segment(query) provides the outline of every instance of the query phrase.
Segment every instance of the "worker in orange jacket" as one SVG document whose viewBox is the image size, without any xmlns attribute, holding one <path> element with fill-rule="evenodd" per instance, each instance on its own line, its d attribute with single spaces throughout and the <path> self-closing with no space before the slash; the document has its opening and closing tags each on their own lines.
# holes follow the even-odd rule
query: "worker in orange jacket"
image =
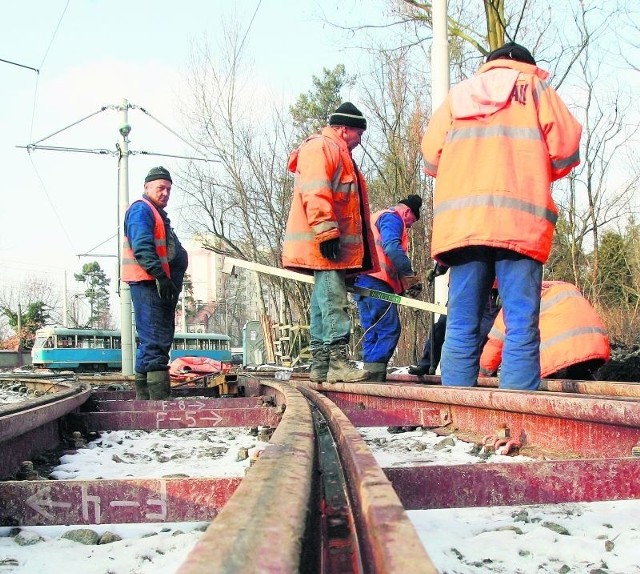
<svg viewBox="0 0 640 574">
<path fill-rule="evenodd" d="M 346 278 L 360 273 L 379 270 L 370 223 L 370 210 L 366 184 L 351 155 L 353 149 L 359 145 L 367 124 L 361 112 L 349 101 L 339 106 L 329 119 L 329 126 L 324 128 L 321 133 L 310 136 L 289 157 L 289 170 L 295 174 L 293 197 L 287 224 L 283 253 L 283 266 L 288 269 L 314 274 L 314 281 L 310 309 L 310 349 L 312 356 L 310 379 L 315 382 L 353 382 L 367 379 L 368 371 L 351 367 L 348 361 L 350 335 L 352 327 L 348 309 Z"/>
<path fill-rule="evenodd" d="M 477 382 L 481 349 L 480 320 L 493 282 L 497 278 L 507 326 L 502 365 L 501 388 L 536 390 L 540 382 L 540 337 L 538 323 L 543 264 L 548 258 L 558 212 L 551 195 L 550 183 L 566 175 L 578 164 L 581 127 L 554 90 L 547 82 L 548 73 L 537 66 L 530 52 L 519 44 L 509 43 L 491 53 L 476 75 L 453 87 L 444 102 L 430 120 L 422 142 L 426 173 L 436 178 L 431 251 L 433 259 L 450 267 L 449 294 L 446 333 L 441 359 L 442 385 L 474 386 Z"/>
<path fill-rule="evenodd" d="M 610 344 L 606 327 L 599 315 L 575 285 L 559 281 L 543 281 L 542 286 L 540 318 L 540 364 L 541 376 L 545 378 L 564 378 L 586 380 L 594 378 L 594 373 L 610 359 Z M 480 359 L 480 374 L 490 376 L 495 374 L 500 364 L 505 337 L 504 315 L 500 311 L 490 332 Z"/>
</svg>

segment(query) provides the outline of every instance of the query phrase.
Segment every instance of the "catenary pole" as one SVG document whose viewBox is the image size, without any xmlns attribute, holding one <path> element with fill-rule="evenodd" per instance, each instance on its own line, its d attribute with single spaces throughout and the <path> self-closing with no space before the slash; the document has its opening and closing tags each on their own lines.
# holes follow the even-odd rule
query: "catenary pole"
<svg viewBox="0 0 640 574">
<path fill-rule="evenodd" d="M 129 102 L 124 98 L 118 108 L 120 113 L 119 142 L 120 151 L 119 160 L 119 204 L 118 263 L 118 276 L 120 291 L 122 375 L 134 375 L 135 341 L 133 323 L 133 317 L 130 288 L 128 284 L 122 280 L 121 272 L 122 266 L 122 248 L 124 236 L 124 218 L 129 202 L 128 161 L 129 151 L 128 147 L 129 141 L 128 136 L 131 130 L 131 126 L 128 122 L 128 116 Z"/>
<path fill-rule="evenodd" d="M 443 103 L 447 96 L 450 85 L 448 40 L 447 15 L 447 0 L 434 0 L 432 4 L 432 23 L 433 37 L 431 55 L 432 83 L 432 113 Z M 445 306 L 448 298 L 448 281 L 446 277 L 438 277 L 435 282 L 435 294 L 434 303 Z M 437 179 L 435 184 L 437 188 Z"/>
</svg>

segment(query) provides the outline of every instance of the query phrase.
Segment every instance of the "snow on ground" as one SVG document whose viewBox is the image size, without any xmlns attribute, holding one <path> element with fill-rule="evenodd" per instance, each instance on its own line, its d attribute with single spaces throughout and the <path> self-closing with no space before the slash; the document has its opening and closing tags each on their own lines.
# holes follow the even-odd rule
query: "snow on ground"
<svg viewBox="0 0 640 574">
<path fill-rule="evenodd" d="M 27 387 L 18 383 L 12 383 L 2 382 L 0 385 L 0 407 L 16 403 L 24 402 L 33 399 L 35 394 L 29 393 Z"/>
<path fill-rule="evenodd" d="M 222 428 L 218 429 L 166 430 L 151 431 L 135 430 L 102 432 L 100 438 L 74 453 L 61 456 L 60 463 L 50 475 L 55 479 L 71 479 L 152 478 L 181 475 L 192 477 L 216 477 L 243 476 L 250 463 L 250 459 L 268 444 L 251 435 L 246 428 Z M 238 453 L 243 448 L 247 449 L 250 458 L 238 461 Z"/>
<path fill-rule="evenodd" d="M 414 511 L 408 513 L 436 567 L 444 574 L 470 574 L 490 572 L 514 574 L 545 573 L 578 574 L 640 574 L 636 556 L 640 541 L 640 500 L 595 503 Z M 99 535 L 109 531 L 123 539 L 106 544 L 86 546 L 60 537 L 73 527 L 24 527 L 18 536 L 8 528 L 0 528 L 0 574 L 42 574 L 64 572 L 68 574 L 173 574 L 196 543 L 206 523 L 182 523 L 178 524 L 107 525 L 89 527 Z M 243 476 L 252 455 L 267 446 L 244 428 L 106 432 L 85 448 L 64 456 L 51 475 L 57 478 L 93 479 L 98 478 L 187 475 L 192 476 Z M 453 464 L 522 461 L 526 458 L 495 455 L 485 457 L 470 445 L 461 441 L 443 438 L 423 429 L 392 435 L 385 427 L 360 430 L 382 467 L 416 464 Z M 241 447 L 249 450 L 249 459 L 237 461 Z"/>
</svg>

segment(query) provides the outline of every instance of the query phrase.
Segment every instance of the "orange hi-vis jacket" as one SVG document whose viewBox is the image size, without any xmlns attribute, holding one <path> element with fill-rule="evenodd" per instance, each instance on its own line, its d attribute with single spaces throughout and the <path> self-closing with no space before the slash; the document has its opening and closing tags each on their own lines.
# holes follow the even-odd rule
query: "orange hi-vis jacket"
<svg viewBox="0 0 640 574">
<path fill-rule="evenodd" d="M 289 170 L 295 174 L 293 196 L 287 224 L 283 252 L 283 267 L 308 273 L 312 270 L 347 270 L 348 275 L 379 270 L 369 218 L 370 210 L 366 185 L 363 177 L 358 173 L 346 143 L 331 127 L 325 127 L 321 133 L 311 136 L 292 153 L 289 159 Z M 337 260 L 330 260 L 322 256 L 318 245 L 323 241 L 340 237 L 340 248 Z"/>
<path fill-rule="evenodd" d="M 128 237 L 124 235 L 122 250 L 122 256 L 121 279 L 125 282 L 133 282 L 149 280 L 156 280 L 137 261 L 135 257 L 131 246 Z M 171 277 L 168 259 L 166 230 L 164 222 L 158 210 L 152 202 L 143 197 L 139 201 L 143 202 L 149 206 L 154 216 L 154 241 L 156 252 L 159 258 L 164 271 L 169 278 Z"/>
<path fill-rule="evenodd" d="M 546 81 L 549 73 L 533 65 L 507 59 L 497 59 L 483 65 L 476 75 L 452 88 L 444 103 L 432 116 L 422 141 L 422 150 L 427 174 L 437 177 L 434 201 L 434 215 L 431 252 L 433 258 L 446 264 L 446 253 L 457 248 L 481 245 L 512 250 L 544 263 L 548 257 L 557 218 L 557 209 L 551 195 L 551 183 L 569 173 L 580 162 L 579 153 L 581 127 L 554 90 Z"/>
<path fill-rule="evenodd" d="M 610 345 L 607 330 L 601 318 L 575 285 L 559 281 L 543 281 L 539 324 L 541 341 L 540 348 L 541 376 L 545 377 L 562 369 L 581 362 L 594 359 L 602 359 L 605 363 L 610 357 Z M 500 364 L 505 335 L 505 327 L 502 309 L 496 318 L 482 353 L 480 361 L 481 374 L 489 374 L 495 372 Z"/>
<path fill-rule="evenodd" d="M 372 228 L 378 260 L 380 267 L 380 271 L 368 274 L 385 282 L 392 287 L 395 293 L 400 294 L 403 290 L 399 275 L 392 262 L 387 256 L 384 251 L 380 232 L 376 224 L 380 216 L 385 213 L 397 213 L 396 208 L 389 208 L 377 212 L 371 216 Z M 408 234 L 406 225 L 403 218 L 403 231 L 401 241 L 401 248 L 406 253 L 408 252 L 409 242 Z"/>
</svg>

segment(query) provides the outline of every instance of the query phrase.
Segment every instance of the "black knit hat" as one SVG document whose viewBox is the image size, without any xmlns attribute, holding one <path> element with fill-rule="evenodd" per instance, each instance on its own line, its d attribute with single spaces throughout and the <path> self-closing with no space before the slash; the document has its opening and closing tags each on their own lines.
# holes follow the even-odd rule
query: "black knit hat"
<svg viewBox="0 0 640 574">
<path fill-rule="evenodd" d="M 366 130 L 367 126 L 366 120 L 361 112 L 350 102 L 345 102 L 341 104 L 329 118 L 329 125 L 347 126 Z"/>
<path fill-rule="evenodd" d="M 403 199 L 398 202 L 406 205 L 410 208 L 416 219 L 416 220 L 420 219 L 420 209 L 422 205 L 422 199 L 419 195 L 411 194 L 407 198 Z"/>
<path fill-rule="evenodd" d="M 162 179 L 163 180 L 167 180 L 172 182 L 171 176 L 168 170 L 162 166 L 158 166 L 151 169 L 145 178 L 145 184 L 153 181 Z"/>
<path fill-rule="evenodd" d="M 501 47 L 491 52 L 488 56 L 486 61 L 488 62 L 498 59 L 510 59 L 529 64 L 536 65 L 536 62 L 531 53 L 524 47 L 514 42 L 508 42 Z"/>
</svg>

